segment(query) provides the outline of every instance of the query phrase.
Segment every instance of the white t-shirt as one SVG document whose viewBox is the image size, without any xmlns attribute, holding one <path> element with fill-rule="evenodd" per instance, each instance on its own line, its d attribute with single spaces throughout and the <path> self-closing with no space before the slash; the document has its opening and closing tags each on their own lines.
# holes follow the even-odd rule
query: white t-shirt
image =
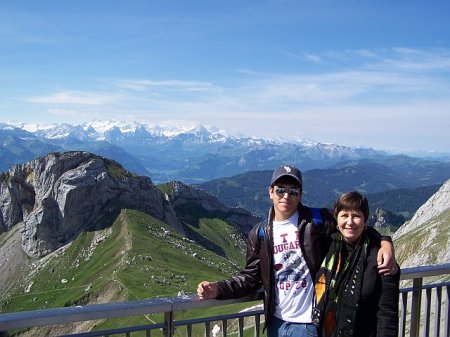
<svg viewBox="0 0 450 337">
<path fill-rule="evenodd" d="M 291 218 L 283 221 L 273 221 L 274 255 L 275 283 L 275 316 L 285 321 L 300 323 L 312 323 L 311 317 L 314 294 L 314 288 L 310 272 L 307 266 L 301 250 L 298 235 L 298 229 L 297 225 L 299 215 L 297 211 Z"/>
</svg>

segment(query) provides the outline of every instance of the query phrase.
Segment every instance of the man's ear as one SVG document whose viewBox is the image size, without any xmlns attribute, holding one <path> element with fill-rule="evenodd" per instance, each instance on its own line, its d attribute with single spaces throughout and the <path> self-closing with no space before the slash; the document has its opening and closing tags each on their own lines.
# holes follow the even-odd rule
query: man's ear
<svg viewBox="0 0 450 337">
<path fill-rule="evenodd" d="M 272 201 L 273 200 L 273 196 L 274 190 L 273 186 L 269 186 L 268 193 L 269 191 L 269 197 Z"/>
</svg>

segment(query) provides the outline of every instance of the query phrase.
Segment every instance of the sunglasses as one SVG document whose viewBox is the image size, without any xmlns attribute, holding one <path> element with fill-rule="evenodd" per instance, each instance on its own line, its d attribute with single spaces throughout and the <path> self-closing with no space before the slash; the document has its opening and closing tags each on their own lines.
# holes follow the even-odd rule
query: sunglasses
<svg viewBox="0 0 450 337">
<path fill-rule="evenodd" d="M 281 186 L 275 188 L 275 192 L 279 197 L 283 197 L 285 193 L 289 193 L 289 195 L 294 197 L 299 196 L 300 192 L 298 188 L 291 187 L 289 190 L 285 187 Z"/>
</svg>

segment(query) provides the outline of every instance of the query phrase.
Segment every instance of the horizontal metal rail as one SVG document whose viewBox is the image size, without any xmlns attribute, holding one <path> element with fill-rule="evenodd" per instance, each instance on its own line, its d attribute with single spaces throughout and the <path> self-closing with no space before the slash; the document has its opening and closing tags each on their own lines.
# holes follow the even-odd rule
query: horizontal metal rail
<svg viewBox="0 0 450 337">
<path fill-rule="evenodd" d="M 445 264 L 431 265 L 423 266 L 407 268 L 401 269 L 401 275 L 400 280 L 414 279 L 434 276 L 439 276 L 447 274 L 450 274 L 450 263 L 443 263 Z"/>
<path fill-rule="evenodd" d="M 108 303 L 20 312 L 0 314 L 0 335 L 11 329 L 28 328 L 94 320 L 143 315 L 160 313 L 165 315 L 164 322 L 147 325 L 128 327 L 103 331 L 94 331 L 69 335 L 73 336 L 105 336 L 121 334 L 127 336 L 136 331 L 145 331 L 147 336 L 151 336 L 152 331 L 162 329 L 165 337 L 173 337 L 176 329 L 186 328 L 186 336 L 192 336 L 192 325 L 197 324 L 204 324 L 204 335 L 208 337 L 211 335 L 211 323 L 216 322 L 221 322 L 221 335 L 226 337 L 228 328 L 228 319 L 238 319 L 238 336 L 242 336 L 244 328 L 243 320 L 247 317 L 253 317 L 254 336 L 259 336 L 261 308 L 252 311 L 178 321 L 174 319 L 174 313 L 179 311 L 210 307 L 261 300 L 263 296 L 263 292 L 257 292 L 242 298 L 229 300 L 201 300 L 195 295 L 170 298 L 159 298 L 136 301 Z M 423 286 L 423 278 L 426 277 L 450 274 L 450 263 L 445 264 L 401 269 L 401 280 L 413 280 L 413 287 L 401 289 L 401 313 L 399 330 L 402 336 L 406 336 L 408 318 L 409 320 L 409 336 L 419 337 L 419 329 L 422 325 L 426 336 L 439 336 L 440 331 L 444 330 L 442 336 L 449 336 L 449 292 L 450 282 L 445 282 Z M 424 319 L 421 319 L 421 296 L 425 290 Z M 430 316 L 434 316 L 433 334 L 430 334 L 431 326 Z M 431 311 L 432 295 L 433 289 L 435 294 L 434 300 L 435 306 Z M 411 299 L 410 313 L 408 313 L 408 298 Z M 439 326 L 443 317 L 444 327 Z"/>
<path fill-rule="evenodd" d="M 421 267 L 407 268 L 401 271 L 401 280 L 413 280 L 412 287 L 401 289 L 401 297 L 400 336 L 407 336 L 407 318 L 409 315 L 409 336 L 416 337 L 420 336 L 420 328 L 423 327 L 423 336 L 433 336 L 437 337 L 442 336 L 449 337 L 450 327 L 449 319 L 450 315 L 450 301 L 449 296 L 450 282 L 437 283 L 433 284 L 423 285 L 423 280 L 425 277 L 440 276 L 450 273 L 450 263 L 426 266 Z M 434 313 L 434 329 L 432 334 L 430 330 L 430 326 L 432 317 L 431 312 Z M 434 301 L 435 305 L 433 312 L 431 309 L 431 304 L 433 300 L 432 295 L 433 289 L 435 293 Z M 425 290 L 425 302 L 422 304 L 422 294 Z M 441 314 L 444 313 L 443 326 L 441 328 Z M 408 298 L 410 298 L 410 312 L 408 315 Z M 445 297 L 441 298 L 444 290 Z M 424 315 L 421 314 L 423 310 Z"/>
</svg>

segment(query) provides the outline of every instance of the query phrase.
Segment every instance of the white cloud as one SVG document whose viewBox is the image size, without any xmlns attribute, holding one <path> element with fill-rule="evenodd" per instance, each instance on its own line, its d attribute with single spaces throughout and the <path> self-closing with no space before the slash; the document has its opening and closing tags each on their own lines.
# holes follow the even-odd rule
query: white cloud
<svg viewBox="0 0 450 337">
<path fill-rule="evenodd" d="M 58 116 L 77 116 L 81 113 L 80 112 L 76 110 L 62 109 L 56 108 L 52 108 L 54 109 L 48 109 L 48 111 L 51 115 Z"/>
<path fill-rule="evenodd" d="M 333 67 L 322 68 L 321 72 L 280 74 L 258 72 L 251 69 L 238 70 L 239 77 L 233 80 L 233 85 L 226 85 L 207 81 L 187 80 L 121 79 L 102 83 L 102 91 L 66 90 L 39 96 L 28 97 L 26 101 L 46 105 L 52 116 L 60 115 L 83 118 L 147 120 L 157 123 L 168 119 L 183 120 L 216 126 L 223 129 L 240 131 L 249 134 L 275 137 L 295 134 L 299 132 L 310 138 L 326 141 L 355 145 L 364 143 L 378 145 L 400 143 L 417 147 L 422 145 L 410 139 L 435 139 L 435 147 L 448 143 L 448 113 L 450 86 L 448 75 L 450 50 L 416 50 L 400 48 L 388 51 L 354 50 L 336 54 L 311 55 L 311 59 Z"/>
<path fill-rule="evenodd" d="M 447 78 L 426 70 L 428 66 L 422 66 L 423 72 L 416 72 L 421 67 L 414 67 L 415 71 L 409 71 L 400 55 L 414 55 L 423 53 L 417 51 L 400 49 L 393 52 L 390 57 L 380 61 L 367 51 L 357 51 L 357 53 L 376 60 L 373 64 L 347 67 L 337 71 L 312 74 L 265 74 L 241 70 L 241 81 L 234 87 L 222 87 L 206 81 L 131 79 L 116 80 L 109 84 L 109 91 L 104 92 L 71 90 L 40 96 L 27 97 L 27 101 L 40 104 L 77 105 L 104 105 L 107 110 L 136 115 L 141 111 L 152 111 L 160 113 L 187 114 L 196 116 L 223 111 L 229 114 L 254 111 L 256 118 L 278 111 L 287 111 L 324 106 L 328 109 L 335 109 L 335 106 L 361 104 L 377 106 L 415 102 L 439 100 L 450 96 L 450 86 Z M 444 66 L 442 53 L 433 56 L 427 51 L 427 61 L 439 59 Z M 395 62 L 393 56 L 397 55 Z"/>
<path fill-rule="evenodd" d="M 396 48 L 391 50 L 385 50 L 378 53 L 372 52 L 372 54 L 366 57 L 373 59 L 371 63 L 367 64 L 367 68 L 372 68 L 387 72 L 391 70 L 399 72 L 408 72 L 412 74 L 441 71 L 445 74 L 448 74 L 450 70 L 450 50 L 444 49 L 424 49 Z"/>
<path fill-rule="evenodd" d="M 320 63 L 322 59 L 321 58 L 320 56 L 306 53 L 304 54 L 303 55 L 303 56 L 306 60 L 311 61 L 315 63 Z"/>
<path fill-rule="evenodd" d="M 120 94 L 116 93 L 88 92 L 89 91 L 62 91 L 51 94 L 40 96 L 33 96 L 25 98 L 25 100 L 32 103 L 45 104 L 58 104 L 91 105 L 102 105 L 115 102 L 121 99 Z"/>
<path fill-rule="evenodd" d="M 128 90 L 144 91 L 150 88 L 168 88 L 175 89 L 183 91 L 208 91 L 214 88 L 210 82 L 191 81 L 171 80 L 162 80 L 158 81 L 154 80 L 138 80 L 128 79 L 126 80 L 117 80 L 116 83 L 117 87 Z"/>
<path fill-rule="evenodd" d="M 351 55 L 355 55 L 360 57 L 369 58 L 376 58 L 377 56 L 377 54 L 370 50 L 366 49 L 360 49 L 356 50 L 348 50 L 345 52 Z"/>
</svg>

